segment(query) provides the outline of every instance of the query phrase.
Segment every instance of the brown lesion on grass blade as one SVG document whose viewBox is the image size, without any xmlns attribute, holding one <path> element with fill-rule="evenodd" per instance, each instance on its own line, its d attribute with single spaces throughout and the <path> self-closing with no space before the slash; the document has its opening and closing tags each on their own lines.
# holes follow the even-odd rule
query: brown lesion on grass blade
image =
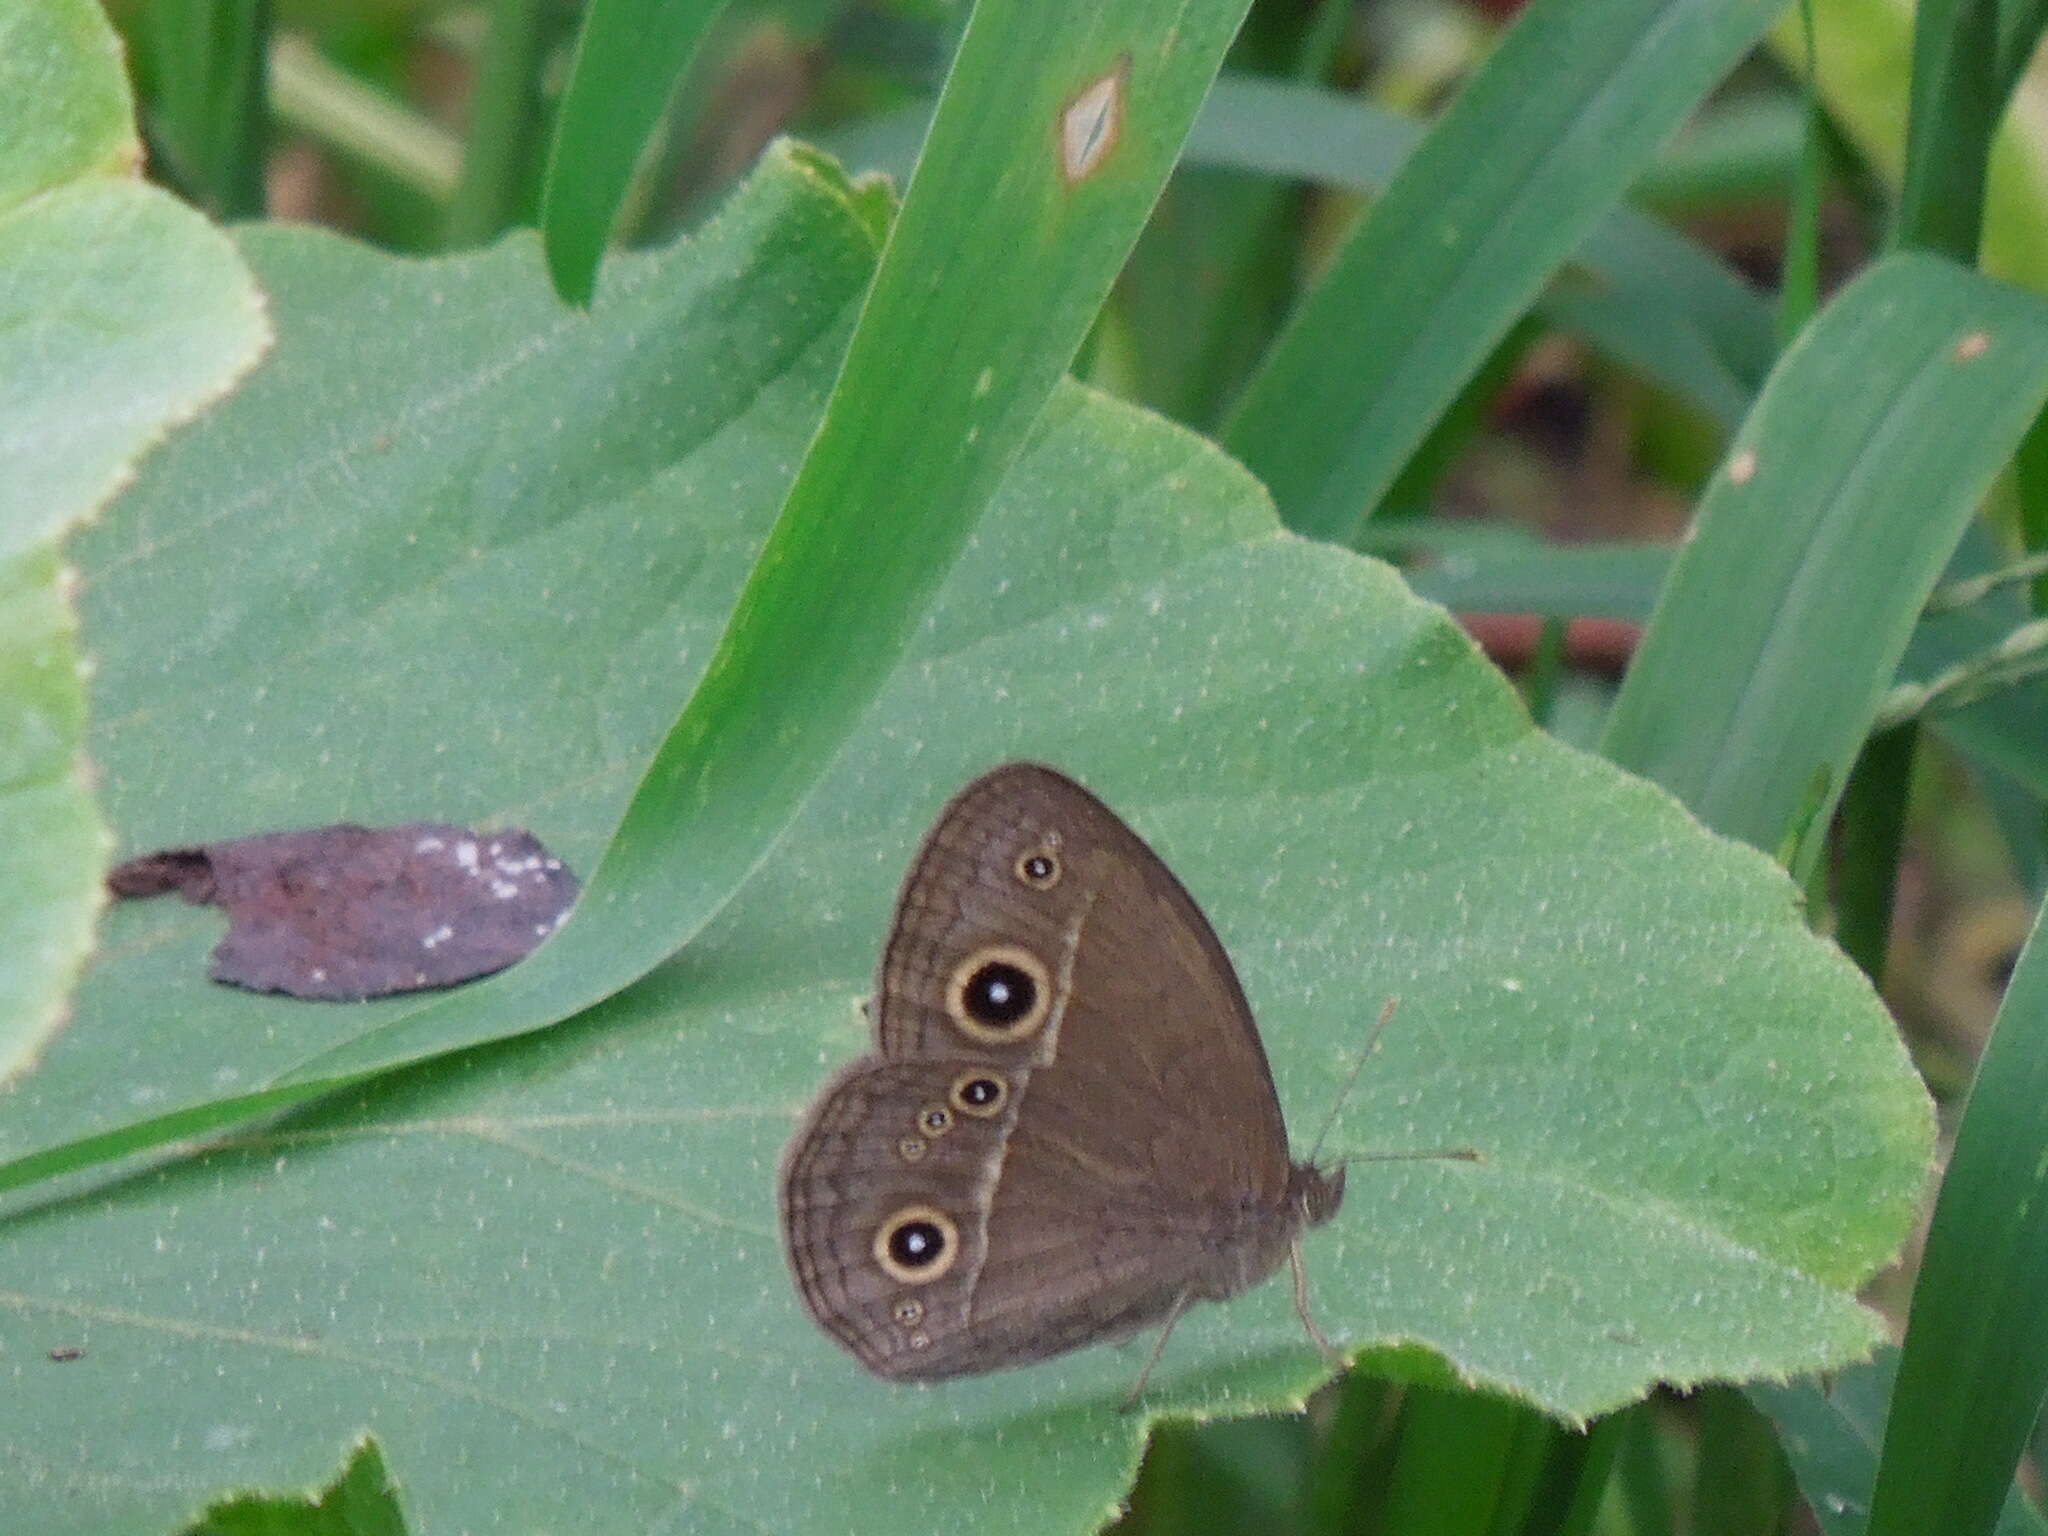
<svg viewBox="0 0 2048 1536">
<path fill-rule="evenodd" d="M 1131 57 L 1127 51 L 1104 73 L 1086 84 L 1063 104 L 1057 119 L 1059 164 L 1063 178 L 1070 187 L 1092 175 L 1106 161 L 1120 140 L 1128 104 Z"/>
<path fill-rule="evenodd" d="M 348 824 L 265 834 L 144 855 L 115 867 L 107 881 L 115 897 L 142 898 L 177 891 L 188 902 L 222 907 L 230 928 L 211 956 L 208 975 L 223 983 L 307 999 L 349 1001 L 454 985 L 504 968 L 520 960 L 562 923 L 581 889 L 574 874 L 524 829 L 482 834 L 457 825 L 425 822 L 377 828 Z"/>
</svg>

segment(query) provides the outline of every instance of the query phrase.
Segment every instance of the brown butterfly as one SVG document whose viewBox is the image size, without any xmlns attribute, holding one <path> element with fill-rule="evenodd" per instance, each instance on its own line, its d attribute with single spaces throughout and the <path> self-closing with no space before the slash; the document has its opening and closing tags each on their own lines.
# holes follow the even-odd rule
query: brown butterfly
<svg viewBox="0 0 2048 1536">
<path fill-rule="evenodd" d="M 1297 1309 L 1312 1338 L 1331 1352 L 1308 1314 L 1299 1238 L 1337 1211 L 1345 1174 L 1291 1161 L 1281 1108 L 1250 1009 L 1225 952 L 1193 899 L 1154 852 L 1095 796 L 1052 768 L 1016 762 L 976 778 L 945 807 L 910 865 L 878 970 L 875 1053 L 852 1062 L 825 1085 L 789 1143 L 780 1174 L 780 1212 L 788 1258 L 804 1305 L 866 1368 L 888 1379 L 931 1380 L 1021 1364 L 1164 1322 L 1152 1360 L 1187 1304 L 1237 1295 L 1293 1260 Z"/>
</svg>

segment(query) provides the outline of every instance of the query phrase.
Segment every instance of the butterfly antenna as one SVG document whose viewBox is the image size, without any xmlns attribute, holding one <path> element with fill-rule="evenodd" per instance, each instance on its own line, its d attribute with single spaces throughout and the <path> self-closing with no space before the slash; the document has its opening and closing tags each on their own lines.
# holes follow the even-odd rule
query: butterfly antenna
<svg viewBox="0 0 2048 1536">
<path fill-rule="evenodd" d="M 1311 1166 L 1319 1166 L 1319 1154 L 1341 1115 L 1344 1106 L 1360 1077 L 1365 1066 L 1375 1053 L 1386 1028 L 1399 1003 L 1399 996 L 1389 996 L 1381 1011 L 1364 1048 L 1341 1087 L 1312 1146 L 1307 1162 Z"/>
</svg>

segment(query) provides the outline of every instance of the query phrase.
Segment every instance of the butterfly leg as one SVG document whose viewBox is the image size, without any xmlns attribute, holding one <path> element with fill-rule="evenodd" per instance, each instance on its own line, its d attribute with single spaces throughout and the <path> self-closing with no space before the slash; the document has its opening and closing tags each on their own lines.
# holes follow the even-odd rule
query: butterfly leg
<svg viewBox="0 0 2048 1536">
<path fill-rule="evenodd" d="M 1328 1340 L 1314 1320 L 1309 1305 L 1306 1269 L 1299 1240 L 1290 1245 L 1289 1255 L 1292 1275 L 1294 1304 L 1297 1315 L 1307 1333 L 1329 1363 L 1341 1369 L 1349 1364 L 1348 1357 Z"/>
<path fill-rule="evenodd" d="M 1119 1412 L 1129 1412 L 1140 1399 L 1151 1374 L 1162 1354 L 1168 1338 L 1191 1296 L 1190 1289 L 1183 1289 L 1176 1298 L 1166 1316 L 1149 1356 L 1139 1374 L 1119 1405 Z"/>
</svg>

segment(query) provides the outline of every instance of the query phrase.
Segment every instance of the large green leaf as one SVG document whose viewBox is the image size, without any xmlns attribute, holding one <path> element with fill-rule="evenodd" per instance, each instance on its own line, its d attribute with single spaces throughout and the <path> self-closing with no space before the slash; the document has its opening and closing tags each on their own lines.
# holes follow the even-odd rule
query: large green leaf
<svg viewBox="0 0 2048 1536">
<path fill-rule="evenodd" d="M 266 332 L 259 298 L 228 242 L 189 210 L 130 178 L 139 156 L 115 36 L 91 0 L 0 0 L 0 759 L 0 1084 L 21 1070 L 62 1022 L 67 991 L 88 950 L 107 849 L 82 756 L 85 698 L 59 541 L 70 527 L 94 514 L 153 441 L 229 386 L 262 348 Z"/>
<path fill-rule="evenodd" d="M 26 199 L 86 176 L 130 174 L 139 160 L 140 148 L 132 122 L 132 103 L 120 65 L 120 42 L 97 8 L 87 3 L 32 3 L 28 0 L 10 0 L 0 7 L 0 157 L 0 210 L 10 210 Z"/>
<path fill-rule="evenodd" d="M 1355 1163 L 1346 1208 L 1307 1245 L 1321 1322 L 1380 1369 L 1442 1380 L 1444 1366 L 1568 1417 L 1598 1412 L 1663 1381 L 1781 1374 L 1856 1357 L 1876 1333 L 1849 1293 L 1905 1233 L 1928 1150 L 1928 1110 L 1884 1013 L 1856 972 L 1800 922 L 1791 885 L 1756 852 L 1705 833 L 1666 794 L 1543 737 L 1457 627 L 1375 561 L 1285 535 L 1257 485 L 1209 444 L 1071 384 L 1061 387 L 893 677 L 773 855 L 678 959 L 579 1020 L 382 1078 L 217 1148 L 82 1194 L 18 1194 L 0 1237 L 0 1359 L 13 1371 L 0 1525 L 43 1533 L 157 1531 L 225 1485 L 310 1485 L 356 1433 L 372 1430 L 421 1529 L 1074 1529 L 1102 1517 L 1127 1484 L 1148 1419 L 1116 1412 L 1144 1342 L 927 1390 L 872 1381 L 804 1318 L 776 1247 L 772 1170 L 796 1114 L 831 1066 L 863 1048 L 858 1012 L 901 865 L 943 797 L 976 768 L 1027 753 L 1082 774 L 1161 848 L 1209 909 L 1240 967 L 1298 1131 L 1324 1114 L 1390 993 L 1401 1009 L 1331 1138 L 1336 1155 L 1466 1145 L 1485 1163 Z M 516 818 L 580 864 L 593 854 L 706 656 L 816 419 L 874 251 L 865 212 L 807 156 L 776 156 L 695 243 L 622 262 L 588 318 L 559 314 L 532 241 L 433 265 L 394 262 L 307 231 L 247 234 L 284 331 L 275 357 L 228 406 L 162 456 L 88 545 L 87 617 L 101 653 L 97 745 L 116 819 L 131 846 L 342 816 Z M 118 910 L 74 1028 L 16 1096 L 1 1132 L 19 1150 L 259 1082 L 380 1014 L 241 996 L 201 979 L 214 916 L 163 903 Z M 1184 1320 L 1153 1379 L 1152 1412 L 1233 1413 L 1286 1404 L 1327 1375 L 1278 1283 Z"/>
</svg>

